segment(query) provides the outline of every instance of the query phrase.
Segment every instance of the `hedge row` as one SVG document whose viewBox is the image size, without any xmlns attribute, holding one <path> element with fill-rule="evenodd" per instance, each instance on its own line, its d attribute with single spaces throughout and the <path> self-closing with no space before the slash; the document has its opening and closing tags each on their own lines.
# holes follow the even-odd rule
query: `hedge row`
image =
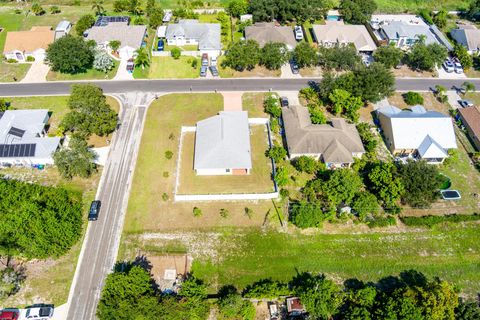
<svg viewBox="0 0 480 320">
<path fill-rule="evenodd" d="M 435 225 L 446 222 L 454 222 L 454 223 L 466 221 L 473 221 L 480 220 L 480 214 L 476 213 L 472 215 L 459 215 L 455 214 L 442 216 L 431 216 L 431 215 L 419 217 L 402 217 L 400 218 L 403 223 L 408 226 L 423 226 L 432 227 Z"/>
</svg>

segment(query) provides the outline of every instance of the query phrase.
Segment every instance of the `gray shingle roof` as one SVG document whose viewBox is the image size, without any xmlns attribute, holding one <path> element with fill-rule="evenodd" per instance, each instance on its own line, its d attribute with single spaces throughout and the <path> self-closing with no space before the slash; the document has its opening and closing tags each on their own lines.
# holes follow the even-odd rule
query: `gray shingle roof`
<svg viewBox="0 0 480 320">
<path fill-rule="evenodd" d="M 344 163 L 349 163 L 353 162 L 353 153 L 361 153 L 365 152 L 364 148 L 357 130 L 353 124 L 348 124 L 344 119 L 340 118 L 332 119 L 332 124 L 317 125 L 311 123 L 309 112 L 306 107 L 298 106 L 291 106 L 286 108 L 282 108 L 282 116 L 284 123 L 288 150 L 290 155 L 295 154 L 321 154 L 325 162 Z"/>
<path fill-rule="evenodd" d="M 198 122 L 196 130 L 195 146 L 194 169 L 252 169 L 250 139 L 250 134 L 248 120 L 248 113 L 245 111 L 222 111 L 217 115 Z"/>
<path fill-rule="evenodd" d="M 289 49 L 295 48 L 297 44 L 292 27 L 286 26 L 277 26 L 273 23 L 257 23 L 254 25 L 245 27 L 245 38 L 248 40 L 254 40 L 259 43 L 260 47 L 262 47 L 269 42 L 278 42 L 286 44 Z"/>
<path fill-rule="evenodd" d="M 454 29 L 450 32 L 453 39 L 460 44 L 464 46 L 469 50 L 474 51 L 480 49 L 480 30 L 478 29 L 468 29 L 461 28 L 457 29 Z"/>
<path fill-rule="evenodd" d="M 386 24 L 381 27 L 389 39 L 397 39 L 400 37 L 407 37 L 411 39 L 418 39 L 420 35 L 424 35 L 426 37 L 425 42 L 427 44 L 438 43 L 438 41 L 430 30 L 428 26 L 424 25 L 415 25 L 409 24 L 403 21 L 392 21 Z"/>
<path fill-rule="evenodd" d="M 165 37 L 168 41 L 170 39 L 174 39 L 177 37 L 181 37 L 195 39 L 199 42 L 199 50 L 221 50 L 221 35 L 220 24 L 214 23 L 199 23 L 198 20 L 181 20 L 175 24 L 168 24 Z"/>
<path fill-rule="evenodd" d="M 106 26 L 95 26 L 88 30 L 87 40 L 94 40 L 98 44 L 107 43 L 114 40 L 117 40 L 121 42 L 121 47 L 128 46 L 137 49 L 141 47 L 144 37 L 146 33 L 146 26 L 142 25 L 134 25 L 132 26 L 123 24 L 113 23 Z"/>
<path fill-rule="evenodd" d="M 352 25 L 330 24 L 325 25 L 313 25 L 313 31 L 316 39 L 320 44 L 326 42 L 331 43 L 335 42 L 340 44 L 343 43 L 353 43 L 357 51 L 374 51 L 377 47 L 375 43 L 364 25 Z"/>
</svg>

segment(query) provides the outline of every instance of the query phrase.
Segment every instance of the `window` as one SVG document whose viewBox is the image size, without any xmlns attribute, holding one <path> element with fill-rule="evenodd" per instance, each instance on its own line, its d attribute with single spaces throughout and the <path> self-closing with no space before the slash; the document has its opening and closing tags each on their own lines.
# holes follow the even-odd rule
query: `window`
<svg viewBox="0 0 480 320">
<path fill-rule="evenodd" d="M 230 173 L 232 171 L 230 169 L 226 169 L 226 173 Z"/>
</svg>

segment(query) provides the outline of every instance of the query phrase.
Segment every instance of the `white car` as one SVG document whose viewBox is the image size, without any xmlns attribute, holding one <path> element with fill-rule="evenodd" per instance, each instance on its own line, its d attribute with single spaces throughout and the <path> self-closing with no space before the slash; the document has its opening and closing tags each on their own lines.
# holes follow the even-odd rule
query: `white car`
<svg viewBox="0 0 480 320">
<path fill-rule="evenodd" d="M 460 74 L 462 74 L 464 71 L 462 66 L 460 62 L 455 62 L 454 65 L 455 73 Z"/>
<path fill-rule="evenodd" d="M 24 319 L 46 320 L 51 319 L 54 313 L 54 309 L 53 305 L 34 305 L 30 307 L 27 307 L 24 311 Z"/>
<path fill-rule="evenodd" d="M 294 27 L 295 39 L 298 41 L 300 41 L 304 39 L 304 36 L 301 26 L 296 26 Z"/>
<path fill-rule="evenodd" d="M 217 66 L 217 57 L 213 56 L 212 56 L 210 60 L 210 65 L 213 66 Z"/>
<path fill-rule="evenodd" d="M 443 63 L 443 67 L 447 73 L 450 73 L 454 72 L 455 68 L 453 63 L 451 62 L 453 61 L 447 60 Z"/>
</svg>

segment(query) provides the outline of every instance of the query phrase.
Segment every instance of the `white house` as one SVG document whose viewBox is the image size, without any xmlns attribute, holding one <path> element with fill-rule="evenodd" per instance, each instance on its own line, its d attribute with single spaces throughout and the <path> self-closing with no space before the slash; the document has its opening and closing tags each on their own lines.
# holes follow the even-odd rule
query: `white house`
<svg viewBox="0 0 480 320">
<path fill-rule="evenodd" d="M 143 45 L 147 29 L 145 25 L 129 25 L 125 23 L 110 23 L 104 26 L 94 26 L 86 31 L 86 40 L 94 40 L 100 48 L 107 49 L 111 41 L 120 41 L 119 55 L 122 60 L 127 60 L 131 58 L 135 55 L 135 51 Z"/>
<path fill-rule="evenodd" d="M 216 23 L 200 23 L 196 20 L 181 20 L 177 23 L 168 25 L 166 31 L 165 37 L 168 45 L 175 46 L 196 45 L 201 53 L 206 53 L 212 56 L 218 56 L 221 52 L 222 45 L 221 44 L 221 35 L 220 24 Z"/>
<path fill-rule="evenodd" d="M 0 114 L 0 163 L 6 163 L 16 165 L 26 165 L 24 166 L 54 164 L 52 156 L 54 152 L 58 149 L 60 142 L 60 137 L 47 137 L 45 127 L 48 123 L 49 119 L 49 114 L 47 109 L 37 109 L 33 110 L 8 110 Z"/>
<path fill-rule="evenodd" d="M 45 58 L 47 46 L 54 41 L 54 32 L 49 26 L 38 26 L 36 27 L 32 27 L 30 31 L 12 31 L 7 33 L 3 53 L 6 59 L 13 59 L 19 62 L 25 62 L 29 56 L 33 57 L 36 60 L 42 60 Z"/>
<path fill-rule="evenodd" d="M 420 106 L 411 107 L 411 110 L 402 110 L 393 106 L 387 106 L 376 110 L 387 146 L 394 155 L 412 155 L 423 159 L 432 164 L 442 163 L 448 156 L 448 150 L 457 148 L 452 118 L 448 116 L 435 111 L 426 111 L 424 107 Z"/>
<path fill-rule="evenodd" d="M 245 111 L 222 111 L 217 115 L 198 122 L 196 128 L 195 144 L 194 169 L 197 175 L 244 175 L 249 174 L 252 168 L 250 138 L 250 133 L 248 119 L 248 113 Z"/>
</svg>

